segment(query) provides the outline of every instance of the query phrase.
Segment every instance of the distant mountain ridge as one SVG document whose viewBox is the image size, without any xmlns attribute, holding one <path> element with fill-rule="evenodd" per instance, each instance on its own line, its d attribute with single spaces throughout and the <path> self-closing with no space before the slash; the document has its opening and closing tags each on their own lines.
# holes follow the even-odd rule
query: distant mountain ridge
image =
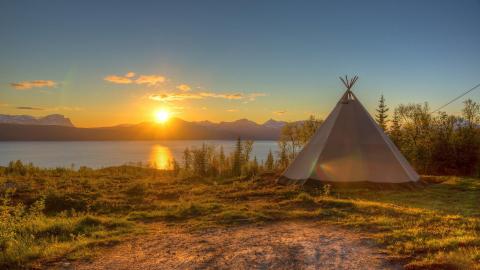
<svg viewBox="0 0 480 270">
<path fill-rule="evenodd" d="M 137 124 L 125 124 L 109 127 L 87 128 L 78 128 L 71 125 L 58 125 L 50 124 L 55 122 L 47 122 L 48 124 L 43 125 L 38 122 L 34 124 L 18 124 L 17 122 L 11 123 L 0 122 L 0 140 L 7 141 L 25 141 L 27 140 L 38 141 L 98 140 L 177 140 L 197 139 L 201 140 L 216 139 L 235 139 L 239 137 L 243 139 L 262 140 L 278 140 L 282 128 L 287 122 L 277 121 L 271 119 L 262 124 L 256 123 L 247 119 L 241 119 L 236 121 L 215 123 L 208 121 L 190 122 L 177 118 L 173 118 L 164 124 L 160 124 L 148 122 Z"/>
<path fill-rule="evenodd" d="M 37 118 L 29 115 L 12 115 L 0 114 L 0 123 L 7 124 L 35 125 L 48 125 L 59 126 L 74 127 L 74 126 L 70 119 L 60 114 L 53 114 L 42 117 Z"/>
</svg>

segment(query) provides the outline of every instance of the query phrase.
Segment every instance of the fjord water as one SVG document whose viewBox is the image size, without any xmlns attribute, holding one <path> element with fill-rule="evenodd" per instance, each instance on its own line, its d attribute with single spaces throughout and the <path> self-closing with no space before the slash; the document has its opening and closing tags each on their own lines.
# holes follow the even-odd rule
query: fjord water
<svg viewBox="0 0 480 270">
<path fill-rule="evenodd" d="M 31 162 L 36 166 L 53 168 L 54 167 L 69 167 L 73 165 L 76 169 L 81 166 L 86 166 L 94 168 L 121 165 L 140 162 L 144 165 L 149 165 L 161 169 L 169 168 L 172 157 L 180 163 L 183 159 L 183 153 L 186 148 L 197 148 L 201 147 L 203 143 L 215 146 L 217 151 L 222 145 L 226 155 L 235 149 L 235 141 L 231 140 L 167 140 L 165 141 L 90 141 L 46 142 L 42 141 L 28 142 L 0 142 L 0 166 L 4 166 L 13 160 L 20 160 L 27 163 Z M 253 147 L 251 157 L 256 156 L 259 162 L 266 159 L 270 148 L 274 154 L 277 150 L 277 145 L 276 141 L 255 141 Z"/>
</svg>

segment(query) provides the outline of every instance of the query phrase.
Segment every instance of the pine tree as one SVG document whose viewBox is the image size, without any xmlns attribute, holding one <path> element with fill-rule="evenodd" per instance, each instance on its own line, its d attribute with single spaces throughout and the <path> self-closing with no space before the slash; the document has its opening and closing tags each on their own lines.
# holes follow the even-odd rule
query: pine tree
<svg viewBox="0 0 480 270">
<path fill-rule="evenodd" d="M 384 130 L 386 130 L 388 120 L 388 116 L 387 112 L 389 111 L 389 108 L 386 106 L 385 101 L 383 94 L 382 94 L 379 100 L 379 103 L 377 109 L 376 108 L 377 113 L 375 116 L 375 118 L 380 127 Z"/>
<path fill-rule="evenodd" d="M 223 145 L 220 146 L 219 157 L 219 173 L 222 174 L 223 174 L 224 169 L 226 166 L 226 158 L 224 152 Z"/>
<path fill-rule="evenodd" d="M 274 160 L 273 155 L 271 149 L 270 149 L 266 160 L 265 165 L 268 171 L 272 171 L 274 166 Z"/>
<path fill-rule="evenodd" d="M 238 137 L 233 157 L 232 168 L 232 174 L 235 176 L 240 176 L 241 174 L 243 157 L 242 156 L 242 142 L 240 137 Z"/>
<path fill-rule="evenodd" d="M 278 163 L 278 167 L 282 170 L 286 169 L 288 167 L 289 163 L 289 158 L 288 154 L 287 145 L 285 142 L 280 141 L 279 144 L 279 151 L 278 156 L 279 156 L 277 161 Z"/>
<path fill-rule="evenodd" d="M 392 123 L 389 134 L 392 140 L 397 146 L 398 147 L 400 147 L 401 138 L 400 123 L 400 116 L 397 109 L 394 111 L 392 122 Z"/>
<path fill-rule="evenodd" d="M 252 175 L 256 175 L 258 173 L 259 167 L 258 162 L 256 156 L 254 156 L 254 158 L 252 162 L 251 169 L 251 171 Z"/>
</svg>

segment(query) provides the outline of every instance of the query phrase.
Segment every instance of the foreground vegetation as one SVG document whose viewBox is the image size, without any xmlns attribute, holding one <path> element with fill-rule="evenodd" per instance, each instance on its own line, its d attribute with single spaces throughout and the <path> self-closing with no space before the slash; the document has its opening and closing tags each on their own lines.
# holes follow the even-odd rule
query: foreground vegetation
<svg viewBox="0 0 480 270">
<path fill-rule="evenodd" d="M 224 153 L 223 149 L 210 145 L 187 149 L 179 162 L 172 160 L 169 171 L 129 166 L 114 167 L 95 170 L 84 167 L 77 169 L 69 168 L 43 169 L 13 161 L 7 167 L 0 167 L 0 269 L 39 267 L 60 259 L 89 259 L 101 247 L 113 245 L 144 230 L 151 222 L 166 222 L 176 226 L 186 226 L 192 229 L 220 226 L 233 226 L 250 223 L 276 222 L 286 220 L 316 220 L 370 233 L 388 252 L 393 260 L 400 260 L 409 269 L 480 269 L 480 180 L 472 178 L 479 175 L 480 124 L 480 104 L 466 100 L 462 117 L 449 116 L 443 113 L 432 116 L 427 105 L 398 105 L 388 127 L 388 109 L 381 98 L 377 120 L 417 171 L 426 174 L 456 174 L 474 177 L 428 177 L 429 185 L 413 190 L 383 190 L 354 187 L 332 187 L 328 185 L 319 187 L 278 186 L 275 182 L 278 173 L 284 170 L 323 122 L 313 117 L 305 121 L 288 124 L 283 128 L 279 143 L 279 152 L 270 153 L 264 162 L 252 156 L 253 142 L 238 139 L 233 153 Z"/>
<path fill-rule="evenodd" d="M 0 168 L 0 192 L 2 199 L 0 211 L 0 268 L 9 269 L 43 265 L 61 258 L 74 259 L 91 257 L 97 248 L 114 244 L 133 233 L 142 233 L 143 228 L 154 222 L 164 222 L 177 226 L 186 226 L 192 229 L 221 226 L 237 226 L 242 224 L 276 222 L 286 220 L 315 220 L 369 233 L 387 250 L 393 260 L 399 260 L 405 264 L 407 269 L 480 269 L 480 183 L 478 179 L 452 177 L 425 177 L 432 184 L 413 190 L 374 190 L 365 188 L 324 186 L 313 188 L 276 185 L 274 172 L 244 177 L 199 177 L 195 176 L 175 177 L 174 172 L 124 166 L 95 170 L 84 168 L 78 170 L 66 169 L 42 169 L 24 165 L 21 170 L 17 167 Z"/>
</svg>

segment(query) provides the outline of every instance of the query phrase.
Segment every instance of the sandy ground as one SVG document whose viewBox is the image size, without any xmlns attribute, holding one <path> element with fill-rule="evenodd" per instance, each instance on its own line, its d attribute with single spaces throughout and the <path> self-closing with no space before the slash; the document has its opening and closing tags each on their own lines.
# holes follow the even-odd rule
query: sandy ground
<svg viewBox="0 0 480 270">
<path fill-rule="evenodd" d="M 152 234 L 116 246 L 108 250 L 93 261 L 88 263 L 80 262 L 74 265 L 70 265 L 69 269 L 140 269 L 144 270 L 155 269 L 353 269 L 402 269 L 399 265 L 395 265 L 387 261 L 386 256 L 373 242 L 362 235 L 334 227 L 311 222 L 286 222 L 263 225 L 250 225 L 231 228 L 211 229 L 200 232 L 189 232 L 185 230 L 176 228 L 169 228 L 163 225 L 155 225 Z"/>
</svg>

